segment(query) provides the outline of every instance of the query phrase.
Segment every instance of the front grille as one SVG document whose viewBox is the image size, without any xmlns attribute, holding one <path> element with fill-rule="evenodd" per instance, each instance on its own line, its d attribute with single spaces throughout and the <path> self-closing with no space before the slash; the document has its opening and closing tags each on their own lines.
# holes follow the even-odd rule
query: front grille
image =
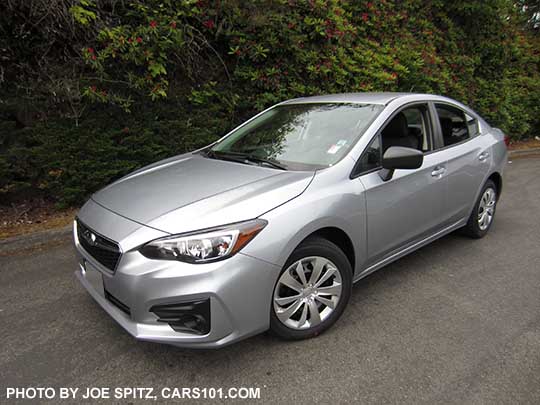
<svg viewBox="0 0 540 405">
<path fill-rule="evenodd" d="M 77 233 L 79 244 L 98 262 L 108 269 L 114 272 L 117 264 L 120 258 L 121 253 L 118 244 L 100 235 L 88 227 L 79 220 L 77 220 Z"/>
<path fill-rule="evenodd" d="M 105 296 L 107 300 L 108 300 L 121 310 L 127 314 L 129 317 L 130 315 L 130 308 L 115 297 L 106 290 L 104 290 Z"/>
</svg>

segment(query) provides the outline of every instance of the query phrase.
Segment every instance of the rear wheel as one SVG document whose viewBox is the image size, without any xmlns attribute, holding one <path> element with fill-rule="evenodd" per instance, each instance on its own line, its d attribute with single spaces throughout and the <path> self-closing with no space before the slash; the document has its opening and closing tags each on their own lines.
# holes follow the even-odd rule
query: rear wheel
<svg viewBox="0 0 540 405">
<path fill-rule="evenodd" d="M 284 267 L 276 283 L 273 294 L 270 324 L 270 331 L 284 339 L 304 339 L 316 336 L 330 327 L 342 314 L 350 297 L 352 284 L 352 268 L 345 254 L 334 244 L 325 239 L 319 238 L 311 238 L 299 246 L 293 253 Z"/>
<path fill-rule="evenodd" d="M 464 233 L 469 236 L 475 238 L 482 238 L 489 230 L 492 224 L 496 210 L 497 198 L 497 188 L 492 180 L 488 180 L 485 184 L 478 200 L 475 205 L 467 224 L 463 229 Z"/>
</svg>

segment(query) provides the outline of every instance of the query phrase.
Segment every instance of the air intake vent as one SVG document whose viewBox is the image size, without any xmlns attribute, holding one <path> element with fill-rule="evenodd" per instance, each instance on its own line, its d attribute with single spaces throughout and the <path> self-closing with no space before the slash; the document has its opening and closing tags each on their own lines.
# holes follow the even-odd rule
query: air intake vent
<svg viewBox="0 0 540 405">
<path fill-rule="evenodd" d="M 130 308 L 115 297 L 106 290 L 104 291 L 106 299 L 108 300 L 121 310 L 130 316 Z"/>
</svg>

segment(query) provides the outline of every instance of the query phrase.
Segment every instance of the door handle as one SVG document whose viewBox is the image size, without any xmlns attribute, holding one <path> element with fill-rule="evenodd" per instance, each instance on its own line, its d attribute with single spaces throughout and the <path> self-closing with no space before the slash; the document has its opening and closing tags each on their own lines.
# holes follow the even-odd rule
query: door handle
<svg viewBox="0 0 540 405">
<path fill-rule="evenodd" d="M 478 158 L 481 162 L 486 161 L 486 159 L 490 156 L 489 152 L 485 151 L 486 152 L 482 152 L 478 157 Z"/>
<path fill-rule="evenodd" d="M 438 166 L 431 172 L 431 176 L 434 177 L 442 177 L 442 176 L 446 171 L 445 167 L 441 166 Z"/>
</svg>

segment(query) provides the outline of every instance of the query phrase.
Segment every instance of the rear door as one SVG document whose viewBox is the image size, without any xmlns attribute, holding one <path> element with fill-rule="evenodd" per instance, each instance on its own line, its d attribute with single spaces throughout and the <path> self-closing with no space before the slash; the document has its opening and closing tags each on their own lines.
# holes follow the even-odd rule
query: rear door
<svg viewBox="0 0 540 405">
<path fill-rule="evenodd" d="M 468 218 L 480 188 L 488 174 L 491 162 L 491 150 L 489 139 L 480 134 L 478 120 L 474 115 L 452 104 L 435 102 L 432 110 L 436 118 L 436 148 L 444 156 L 446 163 L 447 188 L 444 209 L 445 224 L 450 224 Z"/>
</svg>

